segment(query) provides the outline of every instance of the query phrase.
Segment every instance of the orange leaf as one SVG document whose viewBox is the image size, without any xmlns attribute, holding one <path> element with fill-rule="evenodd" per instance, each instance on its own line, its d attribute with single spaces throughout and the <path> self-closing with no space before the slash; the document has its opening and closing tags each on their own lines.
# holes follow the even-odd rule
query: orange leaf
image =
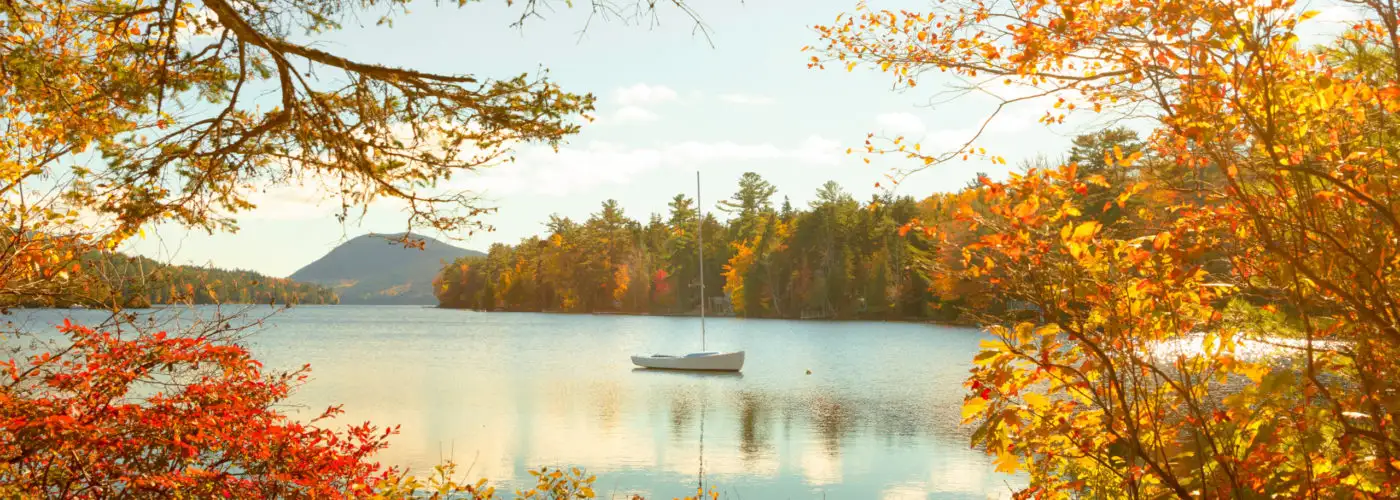
<svg viewBox="0 0 1400 500">
<path fill-rule="evenodd" d="M 1171 233 L 1164 231 L 1154 237 L 1153 245 L 1154 249 L 1159 250 L 1159 251 L 1167 248 L 1170 244 L 1172 237 Z"/>
</svg>

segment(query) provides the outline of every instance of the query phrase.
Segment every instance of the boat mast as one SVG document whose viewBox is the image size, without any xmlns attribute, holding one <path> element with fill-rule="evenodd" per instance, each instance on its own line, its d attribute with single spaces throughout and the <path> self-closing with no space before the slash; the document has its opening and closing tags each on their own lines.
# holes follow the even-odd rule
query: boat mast
<svg viewBox="0 0 1400 500">
<path fill-rule="evenodd" d="M 701 200 L 700 183 L 700 173 L 697 169 L 697 204 L 697 243 L 699 258 L 700 302 L 700 318 L 702 333 L 702 353 L 706 350 L 705 333 L 705 305 L 706 299 L 704 277 L 703 236 L 703 224 L 704 220 L 703 205 Z"/>
</svg>

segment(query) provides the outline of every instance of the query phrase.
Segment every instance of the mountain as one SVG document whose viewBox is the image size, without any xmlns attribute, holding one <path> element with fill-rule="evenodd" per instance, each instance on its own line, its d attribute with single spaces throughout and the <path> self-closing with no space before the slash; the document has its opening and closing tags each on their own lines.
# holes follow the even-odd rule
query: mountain
<svg viewBox="0 0 1400 500">
<path fill-rule="evenodd" d="M 437 304 L 431 284 L 443 264 L 465 256 L 482 256 L 481 252 L 459 248 L 431 238 L 417 235 L 412 237 L 423 241 L 423 249 L 409 248 L 391 240 L 404 234 L 399 233 L 382 235 L 368 234 L 354 238 L 331 250 L 328 254 L 298 270 L 288 277 L 293 281 L 319 284 L 331 287 L 337 292 L 341 304 Z"/>
</svg>

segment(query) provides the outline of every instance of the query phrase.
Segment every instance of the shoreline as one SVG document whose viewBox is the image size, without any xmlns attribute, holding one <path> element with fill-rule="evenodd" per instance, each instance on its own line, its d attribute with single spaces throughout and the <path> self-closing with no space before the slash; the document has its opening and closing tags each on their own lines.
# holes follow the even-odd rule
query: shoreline
<svg viewBox="0 0 1400 500">
<path fill-rule="evenodd" d="M 564 315 L 617 316 L 650 317 L 678 317 L 699 318 L 699 313 L 647 313 L 610 311 L 582 312 L 523 310 L 499 310 L 493 311 L 425 304 L 302 304 L 233 303 L 183 304 L 154 304 L 150 307 L 136 308 L 122 308 L 123 311 L 146 311 L 163 309 L 171 307 L 206 306 L 269 306 L 275 308 L 318 307 L 405 307 L 479 312 L 484 313 L 524 313 Z M 705 318 L 729 318 L 749 320 L 765 320 L 846 323 L 864 322 L 920 324 L 953 327 L 982 328 L 977 324 L 913 318 L 905 319 L 879 318 L 798 318 L 770 317 L 746 317 L 731 315 L 711 315 L 707 314 Z M 109 312 L 111 310 L 100 308 L 38 307 L 12 306 L 11 310 L 54 310 L 77 311 L 100 311 Z"/>
<path fill-rule="evenodd" d="M 731 315 L 707 315 L 706 318 L 730 318 L 750 320 L 770 320 L 816 322 L 871 322 L 925 324 L 940 326 L 981 328 L 975 324 L 922 319 L 858 318 L 795 318 L 773 317 L 746 317 Z M 698 313 L 648 313 L 605 311 L 593 312 L 541 311 L 531 310 L 483 310 L 467 308 L 449 307 L 438 306 L 424 306 L 424 308 L 478 312 L 483 313 L 525 313 L 567 315 L 614 316 L 654 317 L 681 317 L 700 318 Z"/>
</svg>

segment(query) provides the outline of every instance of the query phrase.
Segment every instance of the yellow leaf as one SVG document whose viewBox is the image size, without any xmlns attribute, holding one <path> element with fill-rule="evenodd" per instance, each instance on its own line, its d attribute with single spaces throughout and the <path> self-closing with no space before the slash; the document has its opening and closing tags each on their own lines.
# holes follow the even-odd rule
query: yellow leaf
<svg viewBox="0 0 1400 500">
<path fill-rule="evenodd" d="M 1033 392 L 1028 392 L 1021 395 L 1027 404 L 1033 408 L 1041 408 L 1047 406 L 1049 402 L 1047 397 L 1039 393 Z"/>
<path fill-rule="evenodd" d="M 1079 258 L 1083 253 L 1085 249 L 1085 245 L 1078 243 L 1070 241 L 1067 245 L 1069 251 L 1072 257 Z"/>
<path fill-rule="evenodd" d="M 1078 225 L 1074 230 L 1070 240 L 1077 241 L 1086 241 L 1092 238 L 1100 226 L 1098 222 L 1094 221 L 1090 221 Z"/>
<path fill-rule="evenodd" d="M 1268 366 L 1256 364 L 1240 364 L 1236 370 L 1247 377 L 1256 384 L 1258 384 L 1262 382 L 1264 376 L 1268 374 L 1270 370 Z"/>
<path fill-rule="evenodd" d="M 979 397 L 973 397 L 963 402 L 962 413 L 962 418 L 965 420 L 971 418 L 981 412 L 987 405 L 988 401 Z"/>
<path fill-rule="evenodd" d="M 998 453 L 998 456 L 995 461 L 996 467 L 996 472 L 1007 473 L 1012 473 L 1016 471 L 1020 465 L 1018 457 L 1010 453 Z"/>
</svg>

